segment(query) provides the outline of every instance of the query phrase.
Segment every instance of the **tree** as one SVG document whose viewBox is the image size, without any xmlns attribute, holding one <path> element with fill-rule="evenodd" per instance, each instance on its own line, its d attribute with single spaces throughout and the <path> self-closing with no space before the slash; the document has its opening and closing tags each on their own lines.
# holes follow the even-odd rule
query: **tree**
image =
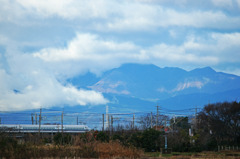
<svg viewBox="0 0 240 159">
<path fill-rule="evenodd" d="M 182 152 L 186 152 L 190 150 L 190 137 L 187 130 L 181 129 L 179 129 L 179 130 L 173 133 L 169 133 L 168 136 L 168 147 L 171 147 L 173 151 Z"/>
<path fill-rule="evenodd" d="M 144 131 L 142 135 L 142 148 L 144 148 L 146 152 L 147 151 L 159 151 L 161 146 L 161 142 L 162 143 L 164 142 L 163 137 L 164 132 L 161 132 L 154 129 L 148 129 Z"/>
<path fill-rule="evenodd" d="M 218 145 L 222 144 L 231 144 L 236 145 L 240 143 L 240 103 L 234 102 L 230 103 L 227 102 L 223 103 L 210 104 L 204 107 L 203 111 L 200 112 L 198 116 L 198 129 L 206 134 L 210 134 L 216 141 Z"/>
<path fill-rule="evenodd" d="M 171 126 L 173 130 L 178 130 L 182 129 L 187 130 L 190 128 L 190 124 L 188 122 L 188 117 L 178 117 L 174 119 L 173 117 L 170 121 Z"/>
<path fill-rule="evenodd" d="M 143 116 L 140 117 L 140 121 L 139 122 L 141 126 L 140 126 L 143 130 L 151 128 L 151 122 L 153 127 L 157 125 L 157 116 L 156 114 L 152 115 L 152 118 L 150 113 L 147 114 L 147 115 Z M 163 115 L 159 115 L 158 118 L 158 126 L 163 125 L 164 125 L 166 120 L 168 120 L 168 116 Z"/>
<path fill-rule="evenodd" d="M 109 142 L 109 135 L 105 132 L 99 132 L 96 137 L 96 140 L 103 142 Z"/>
</svg>

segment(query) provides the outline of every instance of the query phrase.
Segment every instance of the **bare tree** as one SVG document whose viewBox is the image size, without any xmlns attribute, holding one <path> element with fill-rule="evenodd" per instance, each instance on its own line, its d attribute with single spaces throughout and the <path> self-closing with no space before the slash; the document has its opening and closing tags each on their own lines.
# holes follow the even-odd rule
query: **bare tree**
<svg viewBox="0 0 240 159">
<path fill-rule="evenodd" d="M 158 120 L 157 119 L 157 115 L 155 114 L 151 116 L 151 113 L 149 113 L 145 115 L 140 117 L 139 123 L 140 125 L 140 129 L 146 130 L 145 129 L 151 128 L 151 126 L 154 127 L 157 125 L 160 126 L 164 126 L 166 121 L 170 120 L 169 119 L 168 116 L 164 115 L 160 115 L 158 116 Z M 158 121 L 158 123 L 156 122 Z"/>
<path fill-rule="evenodd" d="M 219 144 L 225 143 L 232 144 L 239 144 L 240 142 L 240 103 L 235 102 L 229 103 L 225 102 L 225 103 L 210 104 L 206 106 L 205 106 L 203 111 L 199 113 L 198 118 L 199 119 L 198 128 L 214 136 L 216 140 Z"/>
</svg>

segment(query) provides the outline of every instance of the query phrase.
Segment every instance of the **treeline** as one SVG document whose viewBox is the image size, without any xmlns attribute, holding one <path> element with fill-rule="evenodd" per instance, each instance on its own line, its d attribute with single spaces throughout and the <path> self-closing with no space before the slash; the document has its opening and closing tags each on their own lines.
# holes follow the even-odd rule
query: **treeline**
<svg viewBox="0 0 240 159">
<path fill-rule="evenodd" d="M 189 122 L 187 118 L 181 117 L 176 120 L 177 121 L 181 120 L 180 122 L 176 122 L 176 131 L 174 131 L 168 135 L 169 139 L 169 146 L 173 148 L 173 151 L 217 151 L 219 147 L 231 146 L 232 147 L 240 147 L 240 102 L 225 102 L 223 103 L 219 103 L 206 105 L 201 112 L 199 112 L 197 116 Z M 170 121 L 173 122 L 173 119 Z"/>
<path fill-rule="evenodd" d="M 140 156 L 144 150 L 146 152 L 158 151 L 166 146 L 176 152 L 189 152 L 212 151 L 217 151 L 219 146 L 231 146 L 240 147 L 240 103 L 236 102 L 228 103 L 222 103 L 210 104 L 204 107 L 204 109 L 196 115 L 194 119 L 190 119 L 187 117 L 179 117 L 170 119 L 166 116 L 161 116 L 158 120 L 159 126 L 156 128 L 156 116 L 151 117 L 151 123 L 150 121 L 149 115 L 142 117 L 142 121 L 139 128 L 136 127 L 132 129 L 124 129 L 124 127 L 118 127 L 109 131 L 91 131 L 86 133 L 71 135 L 73 134 L 65 134 L 58 133 L 53 136 L 50 134 L 43 134 L 39 137 L 38 134 L 25 134 L 24 138 L 24 142 L 16 138 L 16 134 L 10 134 L 6 132 L 0 132 L 0 157 L 6 156 L 4 157 L 10 158 L 18 153 L 25 154 L 25 156 L 21 158 L 32 156 L 36 158 L 43 157 L 41 152 L 45 152 L 46 157 L 64 157 L 64 155 L 69 157 L 73 156 L 78 157 L 102 157 L 100 156 L 111 157 L 118 156 L 135 158 Z M 170 120 L 170 125 L 165 122 L 166 120 Z"/>
<path fill-rule="evenodd" d="M 204 109 L 199 113 L 197 123 L 197 128 L 195 133 L 196 139 L 196 144 L 202 149 L 211 149 L 215 148 L 220 145 L 227 146 L 240 146 L 240 103 L 238 102 L 234 102 L 230 103 L 226 102 L 224 103 L 210 104 L 204 107 Z"/>
<path fill-rule="evenodd" d="M 206 105 L 192 120 L 187 117 L 180 117 L 169 119 L 167 116 L 161 115 L 158 120 L 159 125 L 160 126 L 156 127 L 156 116 L 152 116 L 150 120 L 150 115 L 143 116 L 142 119 L 140 128 L 145 128 L 143 129 L 136 129 L 129 131 L 124 131 L 124 129 L 115 129 L 118 131 L 114 131 L 110 137 L 107 132 L 100 132 L 96 138 L 102 141 L 117 140 L 124 145 L 128 146 L 132 146 L 143 149 L 145 151 L 158 151 L 162 148 L 165 148 L 165 145 L 173 151 L 178 152 L 189 152 L 212 151 L 217 151 L 219 147 L 231 146 L 240 149 L 240 102 L 225 102 L 223 103 L 218 103 Z M 170 120 L 170 125 L 166 126 L 166 120 Z M 166 142 L 165 136 L 168 140 Z M 151 124 L 153 128 L 151 130 Z"/>
</svg>

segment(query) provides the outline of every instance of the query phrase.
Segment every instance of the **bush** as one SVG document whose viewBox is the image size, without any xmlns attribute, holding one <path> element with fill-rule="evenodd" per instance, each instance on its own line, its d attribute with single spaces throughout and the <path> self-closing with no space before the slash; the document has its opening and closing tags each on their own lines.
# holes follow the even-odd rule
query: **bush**
<svg viewBox="0 0 240 159">
<path fill-rule="evenodd" d="M 14 151 L 16 150 L 18 146 L 17 141 L 16 139 L 4 136 L 5 137 L 1 136 L 0 139 L 0 156 L 5 156 L 7 158 L 12 158 L 13 154 L 14 156 Z"/>
<path fill-rule="evenodd" d="M 154 129 L 148 129 L 144 131 L 142 135 L 142 148 L 144 148 L 146 152 L 154 151 L 158 151 L 160 150 L 161 138 L 162 134 L 163 136 L 162 132 L 158 131 Z"/>
<path fill-rule="evenodd" d="M 142 145 L 143 137 L 141 132 L 137 132 L 137 133 L 132 134 L 130 138 L 129 143 L 135 147 L 140 148 L 142 148 Z"/>
<path fill-rule="evenodd" d="M 55 134 L 53 139 L 55 144 L 57 145 L 66 144 L 71 144 L 72 136 L 69 134 L 64 134 L 63 137 L 61 133 L 56 133 L 58 134 Z"/>
<path fill-rule="evenodd" d="M 109 142 L 109 135 L 107 133 L 103 132 L 99 132 L 96 137 L 96 140 L 103 142 Z"/>
<path fill-rule="evenodd" d="M 114 134 L 112 137 L 112 140 L 115 141 L 120 141 L 122 144 L 124 141 L 124 140 L 123 136 L 122 136 L 118 134 Z"/>
</svg>

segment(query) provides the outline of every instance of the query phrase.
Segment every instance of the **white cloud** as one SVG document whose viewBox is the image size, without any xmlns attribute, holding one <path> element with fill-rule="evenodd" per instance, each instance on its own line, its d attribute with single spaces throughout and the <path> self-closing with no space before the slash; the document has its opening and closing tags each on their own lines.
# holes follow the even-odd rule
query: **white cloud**
<svg viewBox="0 0 240 159">
<path fill-rule="evenodd" d="M 129 60 L 129 62 L 135 61 L 137 58 L 141 58 L 136 53 L 138 52 L 139 48 L 135 45 L 130 42 L 116 42 L 102 39 L 98 36 L 91 34 L 77 34 L 76 38 L 75 38 L 68 43 L 67 47 L 63 48 L 50 48 L 42 49 L 41 51 L 34 53 L 33 57 L 39 58 L 48 63 L 45 64 L 52 65 L 52 70 L 56 71 L 56 67 L 58 72 L 66 72 L 70 75 L 80 73 L 86 71 L 90 71 L 99 74 L 100 72 L 109 68 L 116 67 L 125 62 Z"/>
<path fill-rule="evenodd" d="M 0 109 L 3 111 L 7 111 L 20 110 L 40 108 L 48 108 L 54 106 L 60 106 L 67 105 L 71 106 L 84 105 L 93 105 L 106 104 L 108 101 L 104 98 L 102 94 L 98 92 L 90 90 L 77 89 L 71 85 L 67 85 L 61 82 L 61 78 L 45 66 L 41 64 L 43 64 L 40 60 L 33 57 L 32 54 L 15 53 L 9 53 L 7 49 L 7 60 L 9 67 L 8 72 L 4 68 L 0 68 Z"/>
<path fill-rule="evenodd" d="M 234 62 L 239 62 L 240 56 L 240 33 L 228 33 L 224 34 L 218 33 L 214 33 L 211 38 L 216 41 L 216 43 L 214 51 L 215 55 L 220 57 L 222 63 L 227 62 L 231 63 Z"/>
<path fill-rule="evenodd" d="M 0 11 L 1 16 L 0 17 L 0 22 L 7 21 L 13 21 L 17 19 L 19 19 L 24 16 L 22 12 L 22 9 L 21 11 L 19 5 L 17 5 L 15 1 L 5 0 L 1 0 Z M 5 16 L 2 16 L 3 15 Z"/>
<path fill-rule="evenodd" d="M 176 10 L 172 8 L 165 8 L 159 5 L 133 4 L 125 7 L 119 13 L 120 17 L 110 19 L 107 23 L 99 24 L 102 25 L 102 29 L 107 28 L 111 30 L 121 30 L 119 31 L 126 30 L 151 30 L 163 27 L 178 26 L 182 27 L 207 28 L 225 29 L 229 28 L 231 29 L 240 27 L 240 20 L 239 22 L 240 17 L 230 17 L 222 12 L 220 11 L 201 11 L 197 10 L 189 11 L 185 12 Z"/>
<path fill-rule="evenodd" d="M 16 79 L 10 75 L 8 75 L 1 73 L 1 79 L 6 79 L 2 84 L 1 80 L 0 101 L 0 109 L 3 111 L 11 111 L 41 108 L 48 108 L 54 106 L 60 106 L 67 105 L 71 106 L 82 105 L 91 105 L 106 104 L 107 100 L 103 96 L 102 94 L 94 91 L 88 90 L 79 90 L 72 86 L 64 86 L 55 79 L 50 77 L 46 75 L 40 74 L 35 77 L 37 81 L 33 81 L 33 83 L 26 82 L 21 79 Z M 20 81 L 31 85 L 15 88 L 13 83 L 16 82 L 20 82 Z M 3 77 L 7 75 L 9 77 Z M 30 78 L 32 77 L 27 77 Z"/>
<path fill-rule="evenodd" d="M 237 3 L 239 8 L 240 8 L 240 0 L 236 0 Z"/>
<path fill-rule="evenodd" d="M 208 65 L 214 65 L 218 63 L 219 62 L 218 57 L 216 57 L 210 54 L 208 55 L 201 55 L 201 51 L 195 49 L 194 51 L 190 49 L 195 47 L 197 47 L 193 45 L 200 45 L 202 44 L 195 43 L 191 43 L 187 41 L 187 42 L 182 45 L 179 46 L 162 44 L 154 46 L 148 50 L 151 57 L 152 61 L 155 61 L 157 59 L 158 62 L 155 62 L 155 64 L 158 63 L 164 63 L 164 65 L 171 66 L 177 66 L 181 65 L 184 69 L 184 65 L 191 65 L 195 67 L 197 66 Z"/>
<path fill-rule="evenodd" d="M 26 21 L 36 19 L 37 21 L 50 18 L 60 17 L 70 24 L 75 25 L 75 21 L 79 21 L 82 24 L 87 25 L 86 28 L 90 27 L 96 30 L 106 31 L 109 30 L 113 31 L 120 30 L 149 30 L 156 29 L 160 27 L 177 26 L 185 27 L 186 26 L 200 28 L 231 28 L 240 28 L 239 16 L 232 17 L 219 10 L 192 10 L 184 11 L 178 10 L 174 7 L 164 6 L 160 3 L 148 3 L 137 1 L 129 1 L 125 0 L 121 1 L 113 0 L 114 1 L 100 0 L 96 1 L 90 0 L 75 1 L 71 0 L 30 0 L 32 1 L 24 0 L 18 0 L 9 2 L 8 0 L 3 0 L 3 5 L 0 12 L 3 15 L 8 15 L 5 17 L 1 17 L 0 21 L 18 21 L 18 25 L 25 20 Z M 226 5 L 226 0 L 217 1 L 213 0 L 214 4 L 219 4 Z M 176 2 L 183 5 L 190 3 L 187 1 Z M 231 1 L 227 1 L 229 5 Z M 74 22 L 70 21 L 74 20 Z"/>
<path fill-rule="evenodd" d="M 179 45 L 171 45 L 162 43 L 145 48 L 130 42 L 119 42 L 102 39 L 98 36 L 90 34 L 77 34 L 77 37 L 70 41 L 67 47 L 59 49 L 55 48 L 47 48 L 35 53 L 34 56 L 43 60 L 48 64 L 53 64 L 55 71 L 64 72 L 59 64 L 63 62 L 65 65 L 64 69 L 71 70 L 72 67 L 78 68 L 75 74 L 84 71 L 90 71 L 99 75 L 103 71 L 116 67 L 124 63 L 129 62 L 144 63 L 165 64 L 169 66 L 179 66 L 192 65 L 192 68 L 200 66 L 215 66 L 224 62 L 233 62 L 239 61 L 240 58 L 235 58 L 240 56 L 239 51 L 240 49 L 239 45 L 240 33 L 223 34 L 217 33 L 211 33 L 206 38 L 198 37 L 195 35 L 189 36 L 183 44 Z M 228 52 L 230 49 L 234 56 L 229 56 Z"/>
<path fill-rule="evenodd" d="M 230 7 L 230 9 L 233 5 L 232 0 L 212 0 L 212 2 L 215 6 L 220 7 Z"/>
<path fill-rule="evenodd" d="M 107 1 L 101 0 L 95 1 L 83 0 L 79 1 L 69 0 L 41 0 L 43 1 L 33 0 L 30 1 L 26 0 L 16 0 L 22 7 L 33 14 L 37 14 L 37 15 L 45 17 L 58 16 L 69 19 L 78 18 L 78 17 L 83 18 L 92 18 L 96 17 L 101 18 L 106 18 L 108 15 L 108 11 L 109 13 L 111 9 L 110 5 L 113 3 Z"/>
<path fill-rule="evenodd" d="M 93 53 L 99 52 L 102 56 L 104 53 L 105 57 L 103 58 L 107 58 L 107 55 L 110 54 L 114 53 L 120 56 L 122 56 L 122 54 L 130 52 L 136 50 L 137 48 L 135 45 L 129 42 L 121 43 L 116 43 L 111 41 L 107 41 L 101 40 L 98 36 L 90 34 L 77 34 L 76 38 L 75 38 L 68 44 L 67 48 L 57 49 L 54 48 L 44 49 L 39 52 L 34 54 L 35 57 L 40 57 L 40 58 L 45 60 L 46 61 L 55 61 L 76 60 L 95 60 L 103 57 L 101 56 L 96 56 L 98 55 Z"/>
</svg>

